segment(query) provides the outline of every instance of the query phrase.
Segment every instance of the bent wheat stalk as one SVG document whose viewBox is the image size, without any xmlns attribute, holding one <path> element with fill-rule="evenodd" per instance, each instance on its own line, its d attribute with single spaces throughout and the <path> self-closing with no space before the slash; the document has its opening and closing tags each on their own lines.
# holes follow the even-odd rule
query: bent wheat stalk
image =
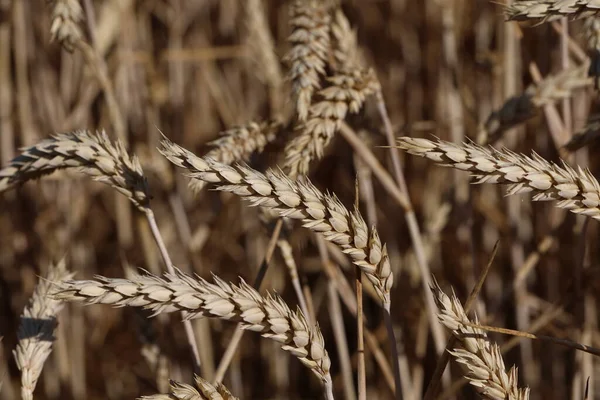
<svg viewBox="0 0 600 400">
<path fill-rule="evenodd" d="M 487 183 L 510 184 L 507 191 L 508 195 L 532 192 L 534 201 L 547 201 L 554 200 L 558 201 L 557 206 L 578 214 L 582 214 L 600 221 L 600 185 L 590 171 L 579 168 L 576 170 L 565 164 L 561 167 L 544 159 L 535 153 L 530 157 L 515 153 L 506 149 L 498 150 L 491 147 L 487 148 L 472 143 L 456 144 L 440 140 L 434 141 L 418 138 L 400 137 L 398 141 L 398 147 L 412 154 L 431 159 L 443 165 L 471 172 L 477 183 Z"/>
<path fill-rule="evenodd" d="M 272 339 L 282 344 L 284 350 L 289 351 L 319 377 L 327 387 L 332 382 L 329 372 L 330 360 L 324 345 L 324 340 L 319 327 L 311 327 L 300 310 L 293 312 L 278 295 L 261 296 L 257 291 L 243 281 L 237 286 L 214 277 L 215 283 L 210 283 L 203 279 L 190 276 L 176 270 L 175 274 L 166 274 L 162 277 L 151 275 L 137 276 L 131 280 L 98 276 L 95 280 L 71 280 L 58 283 L 52 293 L 54 299 L 92 304 L 106 304 L 121 306 L 143 307 L 154 312 L 154 315 L 178 311 L 186 311 L 186 318 L 212 317 L 241 323 L 243 329 L 259 332 L 263 337 Z"/>
<path fill-rule="evenodd" d="M 529 400 L 529 388 L 520 389 L 517 384 L 518 374 L 514 366 L 507 373 L 500 349 L 496 343 L 491 343 L 483 330 L 467 325 L 471 323 L 462 305 L 454 293 L 451 298 L 444 293 L 435 281 L 431 288 L 439 310 L 438 317 L 441 323 L 451 330 L 463 347 L 455 349 L 450 353 L 465 372 L 467 380 L 483 398 L 493 400 Z"/>
<path fill-rule="evenodd" d="M 175 165 L 188 171 L 190 177 L 215 184 L 219 190 L 231 192 L 248 200 L 254 206 L 260 206 L 276 211 L 280 216 L 300 220 L 306 228 L 323 235 L 325 239 L 339 246 L 365 274 L 372 283 L 384 307 L 390 307 L 390 290 L 394 282 L 386 247 L 382 244 L 376 228 L 369 229 L 357 208 L 351 213 L 334 195 L 324 194 L 307 180 L 303 182 L 293 181 L 282 172 L 270 170 L 265 175 L 245 165 L 228 166 L 210 159 L 199 158 L 184 148 L 166 139 L 162 143 L 161 153 Z"/>
<path fill-rule="evenodd" d="M 57 326 L 57 316 L 64 306 L 64 303 L 54 300 L 48 296 L 52 283 L 72 278 L 73 274 L 66 270 L 65 260 L 61 260 L 58 264 L 50 266 L 46 279 L 41 279 L 37 285 L 29 303 L 25 308 L 21 316 L 21 321 L 17 335 L 19 341 L 13 353 L 18 368 L 21 372 L 21 396 L 23 400 L 32 400 L 35 387 L 40 376 L 45 362 L 52 350 L 53 343 L 55 339 L 54 332 Z"/>
<path fill-rule="evenodd" d="M 198 376 L 195 376 L 195 386 L 185 384 L 170 380 L 170 394 L 160 394 L 148 396 L 142 396 L 139 400 L 238 400 L 238 397 L 233 396 L 231 392 L 222 384 L 218 382 L 216 386 Z"/>
<path fill-rule="evenodd" d="M 506 15 L 508 20 L 524 21 L 528 20 L 537 21 L 541 23 L 556 20 L 562 17 L 568 17 L 574 19 L 592 16 L 600 13 L 600 3 L 596 0 L 523 0 L 514 2 L 505 8 Z"/>
</svg>

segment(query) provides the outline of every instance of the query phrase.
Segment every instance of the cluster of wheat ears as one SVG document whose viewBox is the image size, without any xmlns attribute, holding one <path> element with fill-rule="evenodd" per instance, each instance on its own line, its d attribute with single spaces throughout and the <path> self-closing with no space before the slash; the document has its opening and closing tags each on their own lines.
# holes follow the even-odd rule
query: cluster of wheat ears
<svg viewBox="0 0 600 400">
<path fill-rule="evenodd" d="M 440 360 L 425 397 L 432 398 L 450 355 L 462 369 L 467 380 L 483 399 L 529 399 L 529 388 L 519 385 L 515 366 L 507 370 L 499 346 L 487 338 L 486 327 L 468 314 L 479 289 L 475 288 L 465 308 L 456 295 L 447 295 L 430 275 L 426 262 L 436 241 L 419 230 L 398 157 L 398 149 L 462 171 L 468 171 L 476 183 L 507 184 L 509 196 L 531 191 L 534 201 L 554 200 L 557 207 L 600 220 L 600 184 L 589 170 L 550 162 L 536 154 L 530 156 L 490 146 L 506 131 L 535 115 L 535 111 L 570 97 L 574 91 L 594 84 L 588 61 L 531 85 L 522 95 L 510 99 L 483 123 L 476 141 L 461 143 L 410 137 L 394 138 L 379 80 L 361 54 L 354 31 L 336 0 L 293 0 L 290 6 L 290 49 L 281 62 L 288 67 L 292 91 L 292 108 L 275 114 L 272 120 L 253 122 L 223 132 L 202 157 L 169 140 L 165 131 L 158 151 L 189 178 L 190 188 L 197 193 L 208 187 L 242 197 L 251 206 L 260 207 L 266 220 L 276 221 L 277 229 L 292 229 L 296 220 L 325 246 L 334 245 L 355 265 L 357 276 L 354 299 L 349 304 L 356 317 L 359 346 L 373 346 L 373 334 L 364 328 L 362 287 L 377 298 L 388 328 L 389 359 L 382 362 L 391 366 L 396 399 L 402 398 L 408 382 L 399 362 L 401 354 L 391 316 L 402 304 L 392 304 L 395 275 L 385 241 L 374 220 L 362 216 L 360 205 L 347 206 L 335 194 L 319 188 L 308 179 L 310 167 L 321 158 L 335 135 L 344 135 L 362 161 L 403 209 L 413 245 L 414 261 L 421 271 L 430 324 L 447 328 L 454 337 L 447 342 L 441 329 L 432 328 Z M 118 139 L 112 140 L 106 132 L 76 131 L 54 135 L 26 148 L 0 171 L 0 193 L 59 170 L 72 169 L 108 185 L 126 197 L 145 218 L 167 269 L 163 275 L 136 272 L 123 279 L 100 276 L 87 280 L 76 280 L 63 261 L 49 267 L 47 276 L 42 277 L 22 315 L 14 357 L 21 374 L 22 399 L 32 399 L 36 384 L 53 344 L 58 315 L 66 302 L 145 308 L 155 314 L 180 312 L 198 372 L 202 370 L 192 319 L 213 318 L 237 322 L 240 331 L 250 330 L 278 343 L 281 348 L 295 357 L 321 381 L 325 398 L 334 399 L 334 385 L 329 348 L 300 282 L 289 242 L 278 233 L 274 237 L 288 267 L 299 305 L 291 304 L 278 295 L 260 290 L 262 270 L 253 283 L 229 283 L 215 275 L 207 279 L 174 267 L 152 210 L 152 194 L 139 159 L 127 150 L 114 94 L 104 67 L 82 32 L 84 13 L 79 0 L 53 0 L 49 5 L 52 15 L 51 36 L 68 50 L 81 52 L 103 88 Z M 594 40 L 600 2 L 589 0 L 526 0 L 515 2 L 505 10 L 509 20 L 545 23 L 564 17 L 589 18 L 590 46 L 600 47 Z M 265 83 L 277 93 L 285 82 L 261 0 L 247 0 L 249 34 Z M 368 101 L 376 106 L 387 136 L 391 156 L 395 163 L 393 174 L 386 172 L 351 127 L 349 116 L 360 113 Z M 171 381 L 169 393 L 141 397 L 147 399 L 237 399 L 221 384 L 222 374 L 212 383 L 196 375 L 194 386 Z M 274 165 L 262 172 L 246 164 L 252 154 L 263 152 L 266 146 L 285 135 L 291 136 Z M 593 127 L 576 134 L 570 142 L 559 143 L 562 150 L 582 147 L 599 130 Z M 367 397 L 364 356 L 357 361 L 357 391 L 359 400 Z M 241 336 L 234 336 L 226 354 L 234 353 Z M 334 292 L 348 289 L 339 282 L 331 286 Z"/>
</svg>

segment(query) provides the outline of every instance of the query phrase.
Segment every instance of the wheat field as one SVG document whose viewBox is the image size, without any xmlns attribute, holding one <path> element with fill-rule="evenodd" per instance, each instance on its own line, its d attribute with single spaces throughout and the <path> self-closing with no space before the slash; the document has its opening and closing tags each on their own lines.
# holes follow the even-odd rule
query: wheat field
<svg viewBox="0 0 600 400">
<path fill-rule="evenodd" d="M 600 185 L 595 154 L 600 148 L 600 2 L 596 0 L 0 0 L 0 400 L 104 399 L 191 400 L 265 399 L 432 400 L 450 399 L 527 400 L 600 399 L 599 258 Z"/>
</svg>

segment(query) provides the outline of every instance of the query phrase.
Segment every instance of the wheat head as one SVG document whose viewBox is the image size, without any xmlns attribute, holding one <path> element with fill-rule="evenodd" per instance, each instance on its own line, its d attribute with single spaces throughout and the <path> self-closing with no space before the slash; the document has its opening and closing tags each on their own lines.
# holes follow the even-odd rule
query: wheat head
<svg viewBox="0 0 600 400">
<path fill-rule="evenodd" d="M 181 383 L 171 380 L 170 383 L 170 394 L 160 394 L 149 396 L 142 396 L 140 400 L 238 400 L 238 397 L 233 396 L 227 388 L 222 384 L 212 385 L 211 383 L 196 375 L 195 378 L 195 388 L 194 386 Z"/>
<path fill-rule="evenodd" d="M 557 206 L 578 214 L 582 214 L 600 220 L 600 185 L 590 171 L 579 168 L 576 170 L 565 164 L 561 166 L 547 161 L 534 153 L 531 158 L 505 149 L 501 150 L 483 147 L 472 143 L 465 143 L 460 145 L 440 140 L 435 142 L 430 140 L 417 138 L 401 137 L 398 141 L 398 147 L 412 154 L 428 158 L 443 165 L 471 172 L 477 183 L 488 183 L 509 184 L 507 195 L 532 192 L 534 201 L 547 201 L 554 200 L 558 201 Z"/>
<path fill-rule="evenodd" d="M 562 17 L 579 18 L 592 16 L 600 12 L 600 0 L 522 0 L 514 2 L 505 8 L 507 19 L 519 21 L 532 20 L 542 22 L 552 21 Z"/>
<path fill-rule="evenodd" d="M 79 41 L 83 39 L 83 33 L 79 24 L 83 21 L 83 10 L 78 0 L 48 0 L 52 8 L 52 12 L 51 16 L 52 20 L 50 32 L 52 41 L 58 40 L 69 52 L 73 50 L 75 44 Z"/>
<path fill-rule="evenodd" d="M 104 131 L 93 135 L 88 131 L 79 131 L 74 133 L 59 134 L 41 141 L 35 145 L 25 149 L 6 167 L 0 170 L 0 193 L 32 179 L 36 179 L 61 169 L 74 168 L 90 176 L 95 180 L 111 186 L 129 198 L 141 210 L 147 209 L 149 201 L 148 186 L 138 159 L 134 156 L 130 157 L 122 143 L 118 140 L 114 146 Z"/>
<path fill-rule="evenodd" d="M 17 366 L 21 373 L 21 395 L 23 400 L 32 400 L 35 387 L 40 376 L 45 362 L 52 350 L 52 346 L 55 339 L 54 332 L 57 325 L 57 316 L 65 304 L 48 296 L 52 283 L 72 278 L 73 274 L 67 271 L 64 259 L 63 260 L 55 265 L 50 265 L 47 277 L 39 281 L 30 300 L 29 304 L 25 307 L 21 316 L 21 322 L 17 333 L 18 341 L 16 348 L 13 352 Z"/>
<path fill-rule="evenodd" d="M 319 328 L 310 326 L 302 312 L 290 310 L 286 303 L 277 295 L 262 296 L 254 289 L 243 281 L 237 286 L 214 277 L 215 284 L 177 271 L 175 274 L 166 274 L 163 278 L 153 275 L 137 276 L 132 279 L 108 278 L 99 276 L 94 280 L 72 280 L 61 282 L 55 285 L 52 295 L 55 299 L 66 301 L 82 302 L 88 304 L 106 304 L 119 306 L 143 307 L 154 312 L 154 315 L 178 311 L 186 312 L 186 318 L 211 317 L 242 323 L 243 329 L 259 332 L 262 336 L 279 342 L 284 350 L 289 351 L 311 370 L 325 383 L 331 382 L 329 372 L 330 360 L 325 349 L 323 337 Z"/>
<path fill-rule="evenodd" d="M 219 190 L 231 192 L 246 199 L 254 206 L 259 206 L 276 211 L 280 216 L 300 220 L 306 228 L 323 235 L 325 239 L 339 246 L 365 274 L 373 284 L 384 306 L 390 303 L 389 291 L 394 283 L 386 247 L 382 245 L 376 228 L 369 229 L 357 208 L 351 213 L 334 195 L 324 194 L 307 180 L 303 182 L 293 181 L 282 172 L 270 170 L 265 175 L 245 165 L 228 166 L 209 159 L 200 158 L 182 147 L 165 139 L 162 143 L 161 153 L 175 165 L 188 171 L 190 177 L 215 184 Z"/>
</svg>

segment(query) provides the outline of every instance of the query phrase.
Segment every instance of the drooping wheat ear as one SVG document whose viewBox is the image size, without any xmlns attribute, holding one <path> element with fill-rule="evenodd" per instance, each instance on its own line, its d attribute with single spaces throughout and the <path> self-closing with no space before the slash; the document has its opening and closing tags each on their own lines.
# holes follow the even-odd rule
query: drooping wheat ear
<svg viewBox="0 0 600 400">
<path fill-rule="evenodd" d="M 209 159 L 200 158 L 187 150 L 165 139 L 162 143 L 161 153 L 177 166 L 186 169 L 190 177 L 215 184 L 219 190 L 231 192 L 245 198 L 254 206 L 261 206 L 278 212 L 280 216 L 301 220 L 306 228 L 323 235 L 325 239 L 338 245 L 365 274 L 373 284 L 384 306 L 390 303 L 389 291 L 394 283 L 386 247 L 382 245 L 376 228 L 369 229 L 357 208 L 352 212 L 348 211 L 335 195 L 324 194 L 307 180 L 303 182 L 293 181 L 281 171 L 268 171 L 265 175 L 245 165 L 228 166 Z"/>
<path fill-rule="evenodd" d="M 334 61 L 334 70 L 347 70 L 359 67 L 363 64 L 363 58 L 359 50 L 356 32 L 351 26 L 346 16 L 339 6 L 335 11 L 331 27 L 332 45 L 332 50 Z"/>
<path fill-rule="evenodd" d="M 255 69 L 260 79 L 273 88 L 281 88 L 283 81 L 283 77 L 280 64 L 276 54 L 274 41 L 270 31 L 263 0 L 248 0 L 243 3 L 245 3 L 247 35 L 246 42 L 251 51 L 251 57 L 256 69 Z"/>
<path fill-rule="evenodd" d="M 362 107 L 366 98 L 379 90 L 379 83 L 372 69 L 353 69 L 328 78 L 329 86 L 319 91 L 320 101 L 310 106 L 308 119 L 298 127 L 299 134 L 287 144 L 285 151 L 285 169 L 290 176 L 307 175 L 311 161 L 322 157 L 324 150 L 340 127 L 348 113 L 358 113 Z"/>
<path fill-rule="evenodd" d="M 33 400 L 33 393 L 45 362 L 52 350 L 52 346 L 55 339 L 54 332 L 57 325 L 57 316 L 64 304 L 49 297 L 48 294 L 53 283 L 72 278 L 73 274 L 67 271 L 64 259 L 57 264 L 50 266 L 46 279 L 41 279 L 38 283 L 28 305 L 24 309 L 20 319 L 21 320 L 18 332 L 18 343 L 13 353 L 18 368 L 21 372 L 21 394 L 23 400 Z"/>
<path fill-rule="evenodd" d="M 238 397 L 233 396 L 231 393 L 223 384 L 219 383 L 215 386 L 198 376 L 195 376 L 195 385 L 196 387 L 171 380 L 170 383 L 170 394 L 161 394 L 149 396 L 143 396 L 139 399 L 146 400 L 238 400 Z"/>
<path fill-rule="evenodd" d="M 281 121 L 275 120 L 257 123 L 252 122 L 247 125 L 238 127 L 222 132 L 219 138 L 209 144 L 215 148 L 207 153 L 204 157 L 211 158 L 221 163 L 229 165 L 235 162 L 243 161 L 247 161 L 251 154 L 255 152 L 262 152 L 265 146 L 276 138 L 278 133 L 282 127 Z M 204 188 L 205 182 L 194 180 L 190 180 L 190 187 L 193 191 L 198 192 Z"/>
<path fill-rule="evenodd" d="M 0 170 L 0 193 L 32 179 L 36 179 L 61 169 L 74 168 L 90 176 L 95 180 L 109 185 L 129 198 L 139 209 L 147 209 L 149 201 L 148 188 L 141 166 L 136 156 L 129 156 L 120 140 L 113 145 L 104 131 L 93 135 L 88 131 L 79 131 L 74 133 L 59 134 L 44 140 L 33 146 L 23 149 L 21 155 L 12 160 L 8 166 Z"/>
<path fill-rule="evenodd" d="M 52 295 L 56 299 L 94 304 L 141 307 L 152 310 L 155 314 L 182 311 L 187 313 L 185 318 L 212 317 L 241 323 L 245 329 L 261 333 L 263 337 L 272 339 L 282 344 L 284 350 L 289 351 L 326 383 L 330 383 L 330 360 L 324 346 L 324 340 L 319 328 L 310 326 L 305 317 L 300 311 L 293 312 L 279 296 L 275 295 L 262 296 L 254 289 L 243 281 L 237 286 L 214 277 L 214 283 L 176 271 L 175 274 L 165 274 L 163 278 L 153 275 L 137 276 L 132 279 L 115 279 L 98 276 L 95 280 L 73 280 L 61 282 L 55 285 Z"/>
<path fill-rule="evenodd" d="M 80 24 L 83 19 L 83 10 L 78 0 L 48 0 L 52 7 L 52 22 L 50 31 L 52 40 L 58 40 L 68 51 L 72 51 L 75 44 L 83 38 L 83 34 L 81 29 Z"/>
<path fill-rule="evenodd" d="M 589 64 L 585 63 L 579 66 L 562 71 L 558 74 L 549 76 L 538 83 L 530 85 L 522 95 L 513 97 L 507 100 L 500 109 L 491 113 L 484 125 L 479 143 L 492 142 L 498 139 L 503 132 L 535 116 L 537 109 L 560 100 L 572 97 L 575 91 L 591 85 L 593 80 L 588 77 Z"/>
<path fill-rule="evenodd" d="M 307 119 L 314 91 L 320 88 L 320 79 L 325 73 L 325 68 L 330 50 L 330 30 L 331 18 L 329 13 L 331 5 L 328 0 L 294 0 L 290 6 L 290 23 L 292 31 L 288 39 L 292 47 L 284 60 L 290 64 L 290 77 L 296 99 L 296 107 L 299 121 Z"/>
<path fill-rule="evenodd" d="M 573 19 L 587 17 L 595 15 L 600 12 L 600 2 L 597 0 L 522 0 L 514 2 L 505 8 L 506 13 L 508 20 L 523 21 L 530 20 L 542 22 L 552 21 L 564 17 L 568 17 Z"/>
<path fill-rule="evenodd" d="M 443 165 L 471 172 L 477 183 L 490 183 L 509 184 L 507 195 L 532 192 L 534 201 L 541 201 L 558 200 L 557 206 L 569 210 L 574 213 L 581 214 L 600 220 L 600 185 L 590 171 L 579 168 L 576 170 L 565 164 L 562 167 L 547 161 L 535 153 L 529 157 L 505 149 L 499 150 L 490 147 L 486 148 L 472 143 L 465 143 L 460 145 L 440 140 L 436 142 L 425 139 L 402 137 L 398 139 L 398 147 L 412 154 L 431 159 Z"/>
<path fill-rule="evenodd" d="M 469 382 L 483 398 L 494 400 L 529 400 L 529 388 L 518 389 L 518 378 L 517 369 L 513 366 L 507 373 L 500 350 L 497 344 L 490 341 L 484 331 L 464 324 L 471 323 L 462 305 L 453 292 L 451 299 L 442 291 L 435 280 L 432 289 L 436 303 L 439 309 L 438 317 L 441 323 L 450 330 L 463 347 L 449 351 L 465 372 L 465 376 Z"/>
<path fill-rule="evenodd" d="M 597 141 L 600 137 L 600 114 L 596 114 L 589 117 L 586 126 L 582 129 L 575 133 L 573 135 L 569 142 L 564 146 L 568 151 L 573 152 L 582 148 L 592 143 Z"/>
</svg>

